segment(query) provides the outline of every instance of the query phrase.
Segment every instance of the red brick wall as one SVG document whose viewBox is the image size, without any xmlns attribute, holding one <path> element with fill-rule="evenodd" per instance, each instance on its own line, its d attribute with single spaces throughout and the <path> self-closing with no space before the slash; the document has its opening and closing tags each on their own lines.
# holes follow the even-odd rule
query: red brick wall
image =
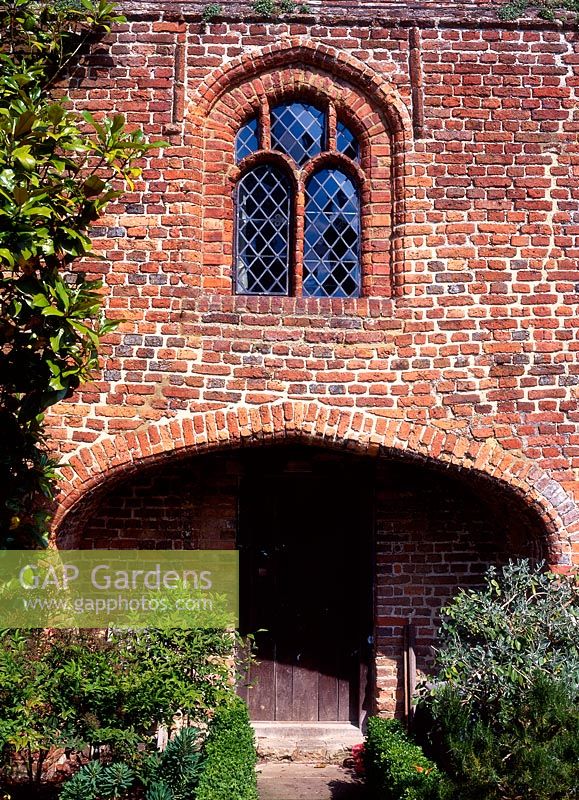
<svg viewBox="0 0 579 800">
<path fill-rule="evenodd" d="M 67 459 L 87 447 L 74 470 L 82 481 L 82 464 L 96 446 L 115 451 L 115 435 L 147 435 L 149 427 L 220 409 L 270 405 L 281 400 L 317 402 L 326 407 L 375 413 L 389 421 L 453 433 L 474 445 L 496 447 L 555 481 L 548 492 L 567 513 L 559 535 L 577 540 L 577 470 L 579 466 L 577 330 L 579 203 L 576 91 L 577 37 L 573 27 L 558 28 L 539 22 L 522 26 L 500 26 L 490 4 L 479 4 L 486 23 L 480 26 L 473 3 L 455 10 L 429 1 L 404 12 L 405 5 L 370 3 L 372 21 L 361 3 L 326 4 L 321 16 L 274 22 L 232 16 L 209 27 L 200 21 L 196 4 L 178 18 L 179 5 L 143 4 L 95 55 L 73 80 L 71 94 L 77 107 L 122 111 L 153 138 L 166 138 L 170 146 L 146 159 L 142 181 L 95 231 L 97 246 L 107 259 L 94 268 L 104 276 L 109 313 L 125 320 L 103 350 L 103 373 L 50 417 L 54 444 Z M 232 189 L 236 174 L 230 146 L 235 128 L 263 94 L 283 97 L 290 80 L 295 91 L 326 93 L 349 108 L 368 144 L 362 167 L 366 173 L 365 296 L 357 301 L 232 296 Z"/>
</svg>

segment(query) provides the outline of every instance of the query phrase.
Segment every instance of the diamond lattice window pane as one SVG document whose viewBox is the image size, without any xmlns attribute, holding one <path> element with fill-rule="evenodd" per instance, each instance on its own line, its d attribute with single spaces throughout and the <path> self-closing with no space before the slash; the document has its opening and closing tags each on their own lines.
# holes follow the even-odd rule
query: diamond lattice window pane
<svg viewBox="0 0 579 800">
<path fill-rule="evenodd" d="M 279 106 L 272 110 L 271 117 L 271 141 L 273 149 L 279 150 L 292 158 L 297 164 L 302 165 L 311 158 L 321 152 L 323 144 L 325 125 L 325 114 L 312 106 L 301 103 L 292 103 Z"/>
<path fill-rule="evenodd" d="M 236 157 L 237 162 L 259 149 L 258 134 L 258 127 L 257 118 L 253 118 L 244 124 L 239 130 L 237 134 L 235 143 Z"/>
<path fill-rule="evenodd" d="M 237 196 L 237 252 L 236 289 L 238 294 L 257 294 L 280 295 L 288 294 L 289 282 L 289 252 L 291 201 L 288 181 L 282 173 L 268 164 L 256 168 L 244 175 L 238 185 Z"/>
<path fill-rule="evenodd" d="M 337 122 L 336 138 L 337 150 L 353 160 L 357 161 L 359 157 L 359 147 L 357 139 L 347 126 L 341 122 Z"/>
<path fill-rule="evenodd" d="M 306 192 L 304 251 L 303 292 L 305 296 L 355 297 L 360 295 L 360 213 L 358 191 L 350 178 L 337 169 L 323 169 L 313 175 L 308 182 Z"/>
</svg>

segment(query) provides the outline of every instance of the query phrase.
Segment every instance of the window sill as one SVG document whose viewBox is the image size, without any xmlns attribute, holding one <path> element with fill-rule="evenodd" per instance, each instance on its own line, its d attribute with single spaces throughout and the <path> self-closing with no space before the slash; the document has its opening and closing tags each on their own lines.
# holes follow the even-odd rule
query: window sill
<svg viewBox="0 0 579 800">
<path fill-rule="evenodd" d="M 185 302 L 185 308 L 203 313 L 212 312 L 219 312 L 237 314 L 249 313 L 261 315 L 281 314 L 285 317 L 289 315 L 322 316 L 339 316 L 365 318 L 392 317 L 394 312 L 394 304 L 391 298 L 362 297 L 358 298 L 311 298 L 276 296 L 257 296 L 201 294 L 197 297 Z M 241 317 L 238 323 L 243 324 Z"/>
</svg>

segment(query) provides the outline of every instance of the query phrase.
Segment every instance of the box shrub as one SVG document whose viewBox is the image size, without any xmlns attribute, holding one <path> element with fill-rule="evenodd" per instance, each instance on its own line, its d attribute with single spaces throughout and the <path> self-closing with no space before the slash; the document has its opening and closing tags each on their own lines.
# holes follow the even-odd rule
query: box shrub
<svg viewBox="0 0 579 800">
<path fill-rule="evenodd" d="M 257 792 L 255 766 L 257 761 L 253 730 L 250 724 L 246 705 L 241 699 L 236 697 L 227 704 L 218 708 L 210 724 L 205 749 L 205 758 L 203 770 L 197 789 L 196 800 L 257 800 Z"/>
<path fill-rule="evenodd" d="M 371 797 L 381 800 L 437 800 L 446 797 L 446 783 L 443 775 L 435 764 L 425 756 L 421 748 L 408 737 L 398 720 L 374 717 L 369 719 L 365 749 L 365 763 L 368 788 Z"/>
</svg>

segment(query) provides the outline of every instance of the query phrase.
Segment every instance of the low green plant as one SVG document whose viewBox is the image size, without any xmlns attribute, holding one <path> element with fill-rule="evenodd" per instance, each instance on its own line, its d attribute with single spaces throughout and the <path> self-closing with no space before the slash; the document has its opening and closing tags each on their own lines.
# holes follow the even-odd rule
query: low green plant
<svg viewBox="0 0 579 800">
<path fill-rule="evenodd" d="M 114 762 L 104 767 L 97 761 L 92 761 L 82 767 L 65 785 L 60 795 L 60 800 L 122 800 L 135 787 L 145 789 L 145 800 L 190 800 L 194 797 L 202 765 L 202 756 L 200 732 L 197 728 L 188 727 L 183 729 L 170 741 L 163 752 L 141 756 L 134 770 L 124 762 Z"/>
<path fill-rule="evenodd" d="M 253 0 L 252 8 L 255 13 L 264 16 L 274 18 L 284 14 L 295 14 L 298 10 L 298 4 L 293 0 Z M 309 13 L 309 9 L 305 3 L 299 9 L 300 13 Z"/>
<path fill-rule="evenodd" d="M 279 9 L 275 0 L 253 0 L 252 8 L 255 13 L 261 15 L 271 17 L 275 16 L 279 13 Z"/>
<path fill-rule="evenodd" d="M 221 5 L 217 3 L 210 3 L 205 6 L 202 13 L 202 17 L 205 22 L 208 23 L 212 21 L 223 13 L 223 9 Z"/>
<path fill-rule="evenodd" d="M 209 731 L 204 750 L 204 765 L 197 789 L 196 800 L 257 800 L 257 793 L 255 767 L 257 761 L 253 731 L 250 724 L 247 708 L 240 698 L 235 697 L 227 704 L 217 709 L 209 727 Z"/>
<path fill-rule="evenodd" d="M 159 794 L 169 794 L 171 800 L 187 800 L 194 797 L 202 766 L 202 758 L 200 732 L 197 728 L 190 727 L 182 729 L 174 738 L 169 741 L 165 750 L 158 758 L 149 780 L 150 784 L 147 800 L 151 792 Z"/>
<path fill-rule="evenodd" d="M 135 775 L 132 769 L 126 764 L 119 762 L 117 763 L 112 763 L 104 768 L 100 777 L 100 786 L 103 797 L 115 800 L 124 797 L 133 784 L 135 779 Z"/>
<path fill-rule="evenodd" d="M 506 21 L 511 21 L 519 19 L 528 12 L 534 12 L 541 18 L 550 21 L 554 21 L 562 14 L 572 13 L 579 19 L 579 0 L 512 0 L 499 9 L 498 14 L 500 18 Z"/>
<path fill-rule="evenodd" d="M 119 800 L 125 797 L 135 782 L 135 773 L 125 764 L 121 762 L 114 762 L 104 767 L 98 762 L 90 762 L 85 765 L 66 783 L 61 792 L 59 800 Z"/>
<path fill-rule="evenodd" d="M 74 775 L 71 779 L 66 782 L 59 796 L 59 800 L 95 800 L 97 788 L 93 783 L 89 777 L 84 771 L 84 766 L 79 772 Z"/>
<path fill-rule="evenodd" d="M 427 758 L 420 747 L 409 738 L 398 720 L 386 719 L 373 717 L 369 719 L 364 754 L 364 758 L 368 787 L 372 797 L 380 797 L 380 800 L 438 800 L 448 796 L 445 778 L 434 762 Z"/>
<path fill-rule="evenodd" d="M 164 782 L 159 782 L 152 785 L 147 791 L 146 796 L 146 800 L 173 800 L 173 795 L 169 787 Z"/>
</svg>

